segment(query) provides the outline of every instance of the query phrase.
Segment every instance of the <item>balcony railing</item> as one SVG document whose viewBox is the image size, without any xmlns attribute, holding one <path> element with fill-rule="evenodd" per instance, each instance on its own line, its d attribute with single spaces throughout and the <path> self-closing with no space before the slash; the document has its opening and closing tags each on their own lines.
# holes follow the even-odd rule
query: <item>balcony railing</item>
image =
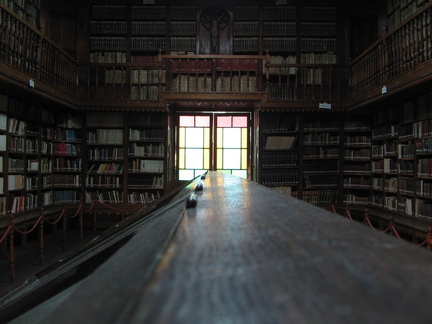
<svg viewBox="0 0 432 324">
<path fill-rule="evenodd" d="M 431 24 L 432 4 L 428 4 L 414 16 L 402 25 L 398 26 L 374 44 L 351 64 L 351 98 L 361 97 L 370 91 L 383 86 L 396 79 L 400 79 L 404 78 L 404 84 L 419 80 L 419 78 L 425 77 L 423 65 L 432 59 L 431 32 Z M 430 69 L 427 69 L 427 74 L 430 74 Z M 401 86 L 400 81 L 398 86 Z"/>
<path fill-rule="evenodd" d="M 268 102 L 323 101 L 336 101 L 341 100 L 355 104 L 370 96 L 376 89 L 385 85 L 393 85 L 397 87 L 406 87 L 432 77 L 426 64 L 432 61 L 431 30 L 432 4 L 426 5 L 407 21 L 384 36 L 348 66 L 341 66 L 334 64 L 273 64 L 270 55 L 157 55 L 151 63 L 94 63 L 78 66 L 76 60 L 43 36 L 43 34 L 4 6 L 0 4 L 0 63 L 4 67 L 0 73 L 0 77 L 25 84 L 30 77 L 46 85 L 45 89 L 59 90 L 78 99 L 99 100 L 130 100 L 154 102 L 159 101 L 161 93 L 217 93 L 226 95 L 258 93 L 267 97 Z"/>
<path fill-rule="evenodd" d="M 16 82 L 25 82 L 29 78 L 41 81 L 51 87 L 65 92 L 74 96 L 78 88 L 77 71 L 77 66 L 76 59 L 69 55 L 43 36 L 41 32 L 36 29 L 23 19 L 0 4 L 0 61 L 4 63 L 10 69 L 9 76 L 12 75 Z"/>
</svg>

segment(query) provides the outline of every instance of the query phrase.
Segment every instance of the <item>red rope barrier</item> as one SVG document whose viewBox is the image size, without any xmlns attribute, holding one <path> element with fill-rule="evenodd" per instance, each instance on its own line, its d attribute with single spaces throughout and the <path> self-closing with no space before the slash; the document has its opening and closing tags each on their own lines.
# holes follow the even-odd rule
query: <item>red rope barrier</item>
<svg viewBox="0 0 432 324">
<path fill-rule="evenodd" d="M 347 216 L 350 220 L 354 220 L 353 219 L 348 208 L 347 207 L 344 215 L 346 218 Z"/>
<path fill-rule="evenodd" d="M 51 222 L 47 220 L 45 221 L 48 223 L 52 225 L 54 225 L 58 223 L 64 215 L 66 210 L 67 209 L 63 209 L 60 215 L 56 221 L 52 222 Z"/>
<path fill-rule="evenodd" d="M 73 219 L 74 218 L 78 215 L 79 215 L 80 210 L 82 209 L 83 205 L 81 202 L 76 212 L 73 216 L 69 216 L 69 218 Z"/>
<path fill-rule="evenodd" d="M 39 224 L 43 217 L 43 215 L 41 215 L 38 219 L 34 226 L 33 226 L 31 230 L 27 231 L 21 231 L 16 227 L 14 225 L 14 230 L 21 234 L 28 234 L 32 232 L 37 226 Z"/>
<path fill-rule="evenodd" d="M 389 231 L 390 230 L 392 230 L 396 237 L 398 237 L 400 240 L 401 238 L 398 232 L 393 224 L 392 224 L 383 232 L 385 233 Z"/>
<path fill-rule="evenodd" d="M 3 242 L 6 238 L 12 228 L 12 224 L 11 226 L 10 224 L 6 231 L 3 235 L 1 239 L 0 240 L 0 244 L 3 243 Z"/>
<path fill-rule="evenodd" d="M 333 204 L 331 205 L 332 211 L 336 214 L 338 214 L 336 210 L 334 205 Z"/>
<path fill-rule="evenodd" d="M 89 208 L 88 208 L 86 212 L 90 212 L 94 207 L 96 202 L 97 201 L 93 200 Z"/>
<path fill-rule="evenodd" d="M 366 208 L 364 216 L 364 220 L 363 220 L 362 224 L 366 224 L 370 226 L 371 228 L 375 228 L 370 221 L 367 209 Z"/>
</svg>

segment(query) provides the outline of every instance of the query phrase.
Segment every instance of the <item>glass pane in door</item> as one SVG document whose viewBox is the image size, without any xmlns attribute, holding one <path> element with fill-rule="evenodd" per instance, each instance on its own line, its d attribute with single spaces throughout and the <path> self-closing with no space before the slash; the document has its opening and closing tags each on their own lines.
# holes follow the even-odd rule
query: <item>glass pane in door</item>
<svg viewBox="0 0 432 324">
<path fill-rule="evenodd" d="M 179 143 L 178 156 L 179 180 L 190 180 L 210 169 L 210 142 L 211 138 L 210 133 L 210 116 L 199 115 L 201 116 L 180 116 L 179 121 Z"/>
<path fill-rule="evenodd" d="M 244 178 L 248 177 L 248 116 L 216 116 L 216 136 L 217 140 L 216 155 L 216 169 L 228 173 L 239 176 Z"/>
</svg>

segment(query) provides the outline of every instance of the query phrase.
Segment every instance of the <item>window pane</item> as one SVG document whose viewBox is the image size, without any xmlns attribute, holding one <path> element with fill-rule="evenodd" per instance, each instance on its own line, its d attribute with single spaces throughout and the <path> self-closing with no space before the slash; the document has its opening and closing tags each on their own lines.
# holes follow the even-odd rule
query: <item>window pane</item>
<svg viewBox="0 0 432 324">
<path fill-rule="evenodd" d="M 202 148 L 203 146 L 203 128 L 187 128 L 186 131 L 186 147 L 189 148 Z"/>
<path fill-rule="evenodd" d="M 241 167 L 241 150 L 239 149 L 224 149 L 223 156 L 223 168 L 226 169 L 240 169 Z"/>
<path fill-rule="evenodd" d="M 206 148 L 210 148 L 210 128 L 204 128 L 204 146 L 202 147 Z"/>
<path fill-rule="evenodd" d="M 187 149 L 186 152 L 186 169 L 203 169 L 203 149 Z"/>
<path fill-rule="evenodd" d="M 204 149 L 204 159 L 203 168 L 209 170 L 210 168 L 210 149 Z"/>
<path fill-rule="evenodd" d="M 210 127 L 210 116 L 195 116 L 195 122 L 196 122 L 195 126 L 198 127 Z"/>
<path fill-rule="evenodd" d="M 185 132 L 186 134 L 186 129 L 184 128 L 179 128 L 179 147 L 184 148 L 186 143 L 185 141 L 186 137 Z"/>
<path fill-rule="evenodd" d="M 248 146 L 248 138 L 247 133 L 248 135 L 247 128 L 242 128 L 242 140 L 241 138 L 242 143 L 241 147 L 243 148 L 247 148 Z"/>
<path fill-rule="evenodd" d="M 248 163 L 247 154 L 247 149 L 243 149 L 241 150 L 242 152 L 241 169 L 247 169 L 247 161 Z"/>
<path fill-rule="evenodd" d="M 226 148 L 240 148 L 241 146 L 241 129 L 239 128 L 226 128 L 222 131 L 224 131 L 223 142 L 223 147 Z"/>
<path fill-rule="evenodd" d="M 232 127 L 231 118 L 233 117 L 229 116 L 218 116 L 217 119 L 217 127 Z"/>
<path fill-rule="evenodd" d="M 223 149 L 217 149 L 217 162 L 216 169 L 219 170 L 223 168 Z"/>
<path fill-rule="evenodd" d="M 180 169 L 184 169 L 185 167 L 185 150 L 183 149 L 179 149 L 179 155 L 178 159 L 179 167 Z"/>
<path fill-rule="evenodd" d="M 181 127 L 193 127 L 194 125 L 194 116 L 180 116 L 179 125 Z"/>
<path fill-rule="evenodd" d="M 248 117 L 246 116 L 233 116 L 233 127 L 247 127 L 248 119 Z"/>
<path fill-rule="evenodd" d="M 217 141 L 217 148 L 222 148 L 223 146 L 223 129 L 221 128 L 217 128 L 217 135 L 216 133 Z"/>
</svg>

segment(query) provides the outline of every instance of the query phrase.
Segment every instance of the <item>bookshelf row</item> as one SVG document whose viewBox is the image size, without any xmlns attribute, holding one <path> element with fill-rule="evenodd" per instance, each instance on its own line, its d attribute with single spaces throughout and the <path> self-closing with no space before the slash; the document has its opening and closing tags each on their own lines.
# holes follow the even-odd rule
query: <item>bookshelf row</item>
<svg viewBox="0 0 432 324">
<path fill-rule="evenodd" d="M 336 204 L 356 204 L 379 207 L 413 217 L 432 219 L 432 154 L 431 145 L 432 135 L 429 130 L 432 120 L 432 114 L 429 108 L 432 102 L 432 93 L 428 93 L 391 107 L 375 108 L 363 114 L 359 112 L 318 112 L 313 113 L 301 112 L 261 112 L 260 117 L 260 182 L 265 185 L 307 201 L 317 201 Z M 293 145 L 273 144 L 277 137 L 282 144 L 287 137 L 302 139 L 293 141 Z M 410 129 L 406 131 L 401 134 L 400 129 Z"/>
<path fill-rule="evenodd" d="M 200 35 L 199 30 L 210 27 L 200 25 L 200 13 L 195 6 L 181 5 L 162 6 L 158 5 L 107 5 L 95 4 L 91 6 L 90 21 L 90 53 L 102 51 L 131 53 L 149 51 L 153 52 L 161 49 L 167 53 L 180 51 L 196 53 Z M 294 6 L 270 6 L 234 6 L 232 10 L 232 39 L 223 41 L 232 42 L 234 54 L 247 52 L 257 54 L 263 53 L 266 49 L 272 52 L 285 52 L 294 53 L 298 51 L 307 52 L 334 52 L 337 27 L 335 11 L 335 7 L 323 6 L 312 7 L 304 5 Z M 297 48 L 299 37 L 306 37 L 310 40 L 301 43 L 301 48 Z M 130 43 L 125 41 L 130 39 Z"/>
<path fill-rule="evenodd" d="M 165 186 L 164 180 L 165 160 L 165 113 L 147 112 L 136 113 L 132 112 L 119 113 L 111 112 L 63 113 L 57 115 L 58 107 L 40 107 L 32 106 L 17 99 L 0 95 L 0 214 L 16 213 L 54 204 L 67 203 L 91 202 L 96 197 L 106 202 L 117 203 L 148 203 L 163 195 Z"/>
</svg>

